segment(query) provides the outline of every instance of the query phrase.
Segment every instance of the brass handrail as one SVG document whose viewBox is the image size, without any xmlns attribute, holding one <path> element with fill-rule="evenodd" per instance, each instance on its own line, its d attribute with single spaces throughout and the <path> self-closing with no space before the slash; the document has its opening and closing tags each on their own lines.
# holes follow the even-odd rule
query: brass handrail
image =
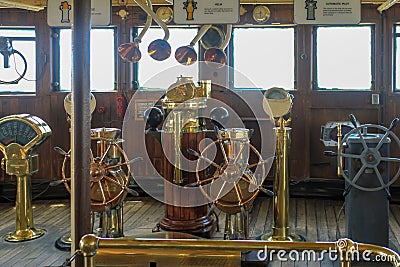
<svg viewBox="0 0 400 267">
<path fill-rule="evenodd" d="M 100 238 L 90 234 L 81 238 L 80 245 L 80 249 L 84 258 L 85 267 L 95 267 L 95 257 L 96 253 L 103 250 L 113 254 L 120 253 L 124 250 L 129 250 L 130 256 L 135 250 L 150 249 L 178 250 L 177 251 L 183 250 L 200 251 L 204 250 L 240 252 L 244 252 L 253 250 L 264 251 L 266 247 L 269 251 L 278 250 L 290 251 L 294 250 L 299 251 L 312 250 L 316 252 L 331 251 L 338 253 L 341 267 L 351 267 L 351 252 L 357 251 L 363 253 L 370 250 L 370 254 L 379 255 L 391 262 L 393 266 L 400 267 L 400 255 L 391 249 L 375 245 L 354 242 L 349 239 L 341 239 L 335 242 L 298 242 L 276 241 L 246 240 L 218 240 L 196 239 L 171 239 L 128 237 L 115 239 L 109 238 Z"/>
</svg>

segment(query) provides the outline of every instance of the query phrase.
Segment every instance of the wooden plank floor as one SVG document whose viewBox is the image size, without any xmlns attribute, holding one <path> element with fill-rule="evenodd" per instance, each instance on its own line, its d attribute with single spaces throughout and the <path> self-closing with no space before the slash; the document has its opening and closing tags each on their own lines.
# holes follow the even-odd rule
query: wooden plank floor
<svg viewBox="0 0 400 267">
<path fill-rule="evenodd" d="M 69 232 L 70 218 L 70 204 L 68 200 L 40 200 L 33 202 L 34 221 L 37 228 L 43 228 L 48 231 L 44 236 L 38 239 L 24 242 L 12 243 L 4 241 L 4 236 L 15 229 L 15 209 L 13 203 L 0 203 L 0 267 L 27 266 L 31 267 L 44 266 L 60 266 L 70 252 L 59 251 L 54 245 L 55 241 L 64 234 Z M 290 226 L 294 232 L 305 237 L 309 241 L 333 241 L 344 236 L 344 214 L 341 210 L 343 202 L 334 200 L 293 198 L 290 201 Z M 127 199 L 124 205 L 124 235 L 135 235 L 148 234 L 163 215 L 164 205 L 150 198 Z M 272 220 L 272 199 L 259 197 L 255 202 L 250 217 L 250 237 L 254 238 L 270 231 Z M 390 247 L 399 252 L 400 232 L 400 206 L 392 204 L 390 208 Z M 282 262 L 274 261 L 268 266 L 308 266 L 317 267 L 334 266 L 331 262 L 326 260 L 320 263 L 312 262 Z M 213 238 L 222 240 L 225 217 L 222 212 L 218 211 L 221 231 L 216 233 Z"/>
</svg>

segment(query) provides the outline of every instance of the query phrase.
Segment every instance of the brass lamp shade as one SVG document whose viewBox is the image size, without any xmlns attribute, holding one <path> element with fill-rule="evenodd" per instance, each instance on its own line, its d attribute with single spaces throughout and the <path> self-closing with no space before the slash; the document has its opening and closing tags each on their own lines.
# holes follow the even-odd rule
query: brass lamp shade
<svg viewBox="0 0 400 267">
<path fill-rule="evenodd" d="M 165 40 L 161 39 L 157 39 L 153 41 L 152 41 L 148 47 L 148 52 L 149 56 L 158 61 L 162 61 L 170 57 L 171 53 L 171 47 L 169 43 Z"/>
<path fill-rule="evenodd" d="M 215 63 L 219 66 L 221 67 L 225 65 L 227 62 L 227 58 L 225 53 L 222 49 L 213 47 L 215 48 L 206 49 L 204 56 L 204 61 L 205 59 L 206 63 Z"/>
<path fill-rule="evenodd" d="M 141 58 L 141 53 L 139 49 L 139 45 L 137 42 L 133 42 L 131 43 L 127 43 L 121 44 L 118 48 L 118 53 L 123 60 L 134 63 L 138 62 Z"/>
<path fill-rule="evenodd" d="M 193 47 L 191 46 L 182 46 L 177 49 L 175 53 L 175 59 L 181 64 L 186 65 L 190 65 L 196 62 L 197 60 L 197 54 Z"/>
</svg>

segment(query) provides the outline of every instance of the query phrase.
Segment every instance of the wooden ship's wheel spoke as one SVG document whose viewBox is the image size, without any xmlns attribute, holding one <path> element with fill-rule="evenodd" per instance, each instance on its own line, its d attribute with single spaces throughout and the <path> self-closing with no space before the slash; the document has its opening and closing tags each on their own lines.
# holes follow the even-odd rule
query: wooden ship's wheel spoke
<svg viewBox="0 0 400 267">
<path fill-rule="evenodd" d="M 221 175 L 217 174 L 213 176 L 212 177 L 201 180 L 196 183 L 199 185 L 201 185 L 206 184 L 213 181 L 218 178 L 219 178 L 219 176 Z"/>
<path fill-rule="evenodd" d="M 111 183 L 115 184 L 116 185 L 117 185 L 122 189 L 126 186 L 117 181 L 107 176 L 104 176 L 104 179 Z"/>
<path fill-rule="evenodd" d="M 99 164 L 100 162 L 100 164 L 104 162 L 104 160 L 106 157 L 109 151 L 110 151 L 111 145 L 108 145 L 106 150 L 104 152 L 100 159 Z"/>
<path fill-rule="evenodd" d="M 127 166 L 128 164 L 128 162 L 122 162 L 124 163 L 119 163 L 114 165 L 108 166 L 104 169 L 107 170 L 113 169 L 118 167 Z"/>
<path fill-rule="evenodd" d="M 224 162 L 226 164 L 228 164 L 229 160 L 227 157 L 225 149 L 223 146 L 222 142 L 221 141 L 217 142 L 219 143 L 221 151 L 223 156 Z"/>
<path fill-rule="evenodd" d="M 102 186 L 101 181 L 96 182 L 98 183 L 98 186 L 100 190 L 103 200 L 103 201 L 104 206 L 107 202 L 107 198 L 106 198 L 104 190 Z"/>
</svg>

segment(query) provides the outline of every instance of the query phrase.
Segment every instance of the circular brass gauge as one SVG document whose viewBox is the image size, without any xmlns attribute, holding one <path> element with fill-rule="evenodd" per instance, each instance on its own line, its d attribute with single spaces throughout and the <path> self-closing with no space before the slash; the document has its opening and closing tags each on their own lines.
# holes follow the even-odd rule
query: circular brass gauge
<svg viewBox="0 0 400 267">
<path fill-rule="evenodd" d="M 156 13 L 164 23 L 168 23 L 172 21 L 173 17 L 173 11 L 170 7 L 164 6 L 160 6 L 156 11 Z"/>
<path fill-rule="evenodd" d="M 213 47 L 220 47 L 223 42 L 224 38 L 225 40 L 225 35 L 221 28 L 217 26 L 211 26 L 207 31 L 202 37 L 200 40 L 200 43 L 205 50 L 209 49 Z"/>
<path fill-rule="evenodd" d="M 118 17 L 119 15 L 121 19 L 124 20 L 126 19 L 129 14 L 126 9 L 123 8 L 121 9 L 117 12 Z"/>
<path fill-rule="evenodd" d="M 291 109 L 292 105 L 292 95 L 289 94 L 285 89 L 276 87 L 274 87 L 267 90 L 266 91 L 264 95 L 263 106 L 264 109 L 267 114 L 269 114 L 269 109 L 272 111 L 273 117 L 278 118 L 283 116 L 289 113 Z"/>
<path fill-rule="evenodd" d="M 259 5 L 254 7 L 252 15 L 253 15 L 253 18 L 256 22 L 261 23 L 269 20 L 270 16 L 270 11 L 268 7 L 264 5 Z"/>
</svg>

